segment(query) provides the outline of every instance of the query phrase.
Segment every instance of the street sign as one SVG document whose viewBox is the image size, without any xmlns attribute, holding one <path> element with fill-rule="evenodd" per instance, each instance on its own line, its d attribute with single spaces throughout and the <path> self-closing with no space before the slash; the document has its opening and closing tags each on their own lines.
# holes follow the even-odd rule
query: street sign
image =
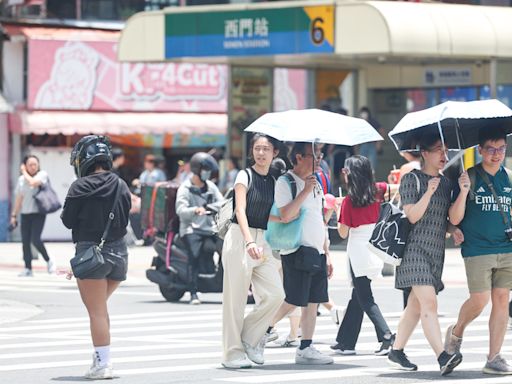
<svg viewBox="0 0 512 384">
<path fill-rule="evenodd" d="M 324 6 L 298 7 L 220 12 L 185 13 L 169 13 L 165 15 L 165 59 L 188 57 L 236 56 L 313 53 L 334 53 L 334 5 Z"/>
</svg>

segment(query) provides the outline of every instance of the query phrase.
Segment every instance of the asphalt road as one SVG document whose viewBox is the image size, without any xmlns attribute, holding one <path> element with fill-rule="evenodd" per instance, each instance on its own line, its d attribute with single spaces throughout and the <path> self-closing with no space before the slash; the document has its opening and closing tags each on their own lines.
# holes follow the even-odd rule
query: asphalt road
<svg viewBox="0 0 512 384">
<path fill-rule="evenodd" d="M 355 356 L 334 355 L 335 364 L 328 366 L 298 366 L 294 364 L 294 349 L 270 344 L 265 353 L 266 365 L 248 370 L 231 371 L 221 368 L 221 294 L 202 294 L 203 305 L 191 306 L 184 300 L 179 303 L 166 303 L 160 295 L 157 287 L 144 278 L 144 269 L 149 263 L 153 252 L 148 248 L 136 248 L 131 251 L 129 278 L 113 296 L 110 303 L 112 327 L 112 354 L 117 383 L 308 383 L 320 381 L 324 383 L 390 383 L 428 383 L 439 379 L 446 383 L 470 383 L 474 384 L 511 383 L 512 378 L 485 375 L 480 372 L 486 356 L 488 310 L 469 328 L 463 344 L 464 361 L 453 374 L 445 378 L 440 377 L 436 360 L 422 333 L 421 327 L 417 328 L 406 350 L 411 360 L 419 365 L 419 371 L 414 373 L 391 370 L 388 366 L 385 357 L 375 357 L 372 352 L 378 346 L 372 324 L 365 320 Z M 17 278 L 20 267 L 21 244 L 0 244 L 0 383 L 72 383 L 84 381 L 83 374 L 90 364 L 92 351 L 86 312 L 80 300 L 75 282 L 66 280 L 63 275 L 47 275 L 43 260 L 35 261 L 35 276 L 31 278 Z M 465 278 L 458 250 L 448 250 L 444 279 L 447 288 L 439 296 L 440 321 L 443 332 L 455 319 L 458 308 L 466 297 Z M 396 329 L 401 309 L 401 294 L 393 288 L 393 277 L 386 277 L 373 283 L 375 296 L 392 330 Z M 345 252 L 334 251 L 336 274 L 330 285 L 330 293 L 338 305 L 345 305 L 350 295 L 344 267 Z M 337 329 L 325 309 L 321 309 L 322 314 L 318 319 L 315 343 L 318 349 L 330 354 L 329 345 L 333 343 Z M 72 252 L 72 244 L 49 244 L 49 250 L 61 268 L 65 267 Z M 509 332 L 503 349 L 504 355 L 512 358 L 512 341 Z M 277 326 L 279 334 L 284 338 L 288 331 L 287 320 Z"/>
</svg>

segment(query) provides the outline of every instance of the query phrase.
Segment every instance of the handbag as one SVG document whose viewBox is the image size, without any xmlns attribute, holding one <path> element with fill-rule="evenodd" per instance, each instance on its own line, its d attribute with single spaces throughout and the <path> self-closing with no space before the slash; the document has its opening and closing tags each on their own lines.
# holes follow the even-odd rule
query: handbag
<svg viewBox="0 0 512 384">
<path fill-rule="evenodd" d="M 217 230 L 217 235 L 220 239 L 224 239 L 233 221 L 235 216 L 234 203 L 234 193 L 232 193 L 230 197 L 223 203 L 219 211 L 215 217 L 215 223 Z M 248 184 L 247 193 L 250 188 L 252 183 L 251 172 L 250 168 L 243 170 L 247 173 L 248 179 Z"/>
<path fill-rule="evenodd" d="M 267 225 L 267 229 L 265 232 L 265 239 L 270 246 L 272 250 L 289 250 L 298 248 L 300 246 L 303 222 L 305 217 L 305 210 L 301 209 L 298 217 L 294 220 L 288 223 L 284 223 L 269 221 Z M 293 201 L 296 197 L 297 191 L 295 180 L 292 175 L 288 173 L 284 175 L 284 176 L 288 181 Z M 280 216 L 279 208 L 274 203 L 269 214 L 275 216 Z"/>
<path fill-rule="evenodd" d="M 293 263 L 296 269 L 307 272 L 313 274 L 322 270 L 324 256 L 320 254 L 318 250 L 315 248 L 307 246 L 300 246 L 298 250 L 291 254 L 285 257 L 293 257 Z"/>
<path fill-rule="evenodd" d="M 41 185 L 38 190 L 33 197 L 40 213 L 45 214 L 49 214 L 55 212 L 61 208 L 62 206 L 55 191 L 51 186 L 49 179 L 46 183 Z"/>
<path fill-rule="evenodd" d="M 381 206 L 379 217 L 367 246 L 370 251 L 382 259 L 386 263 L 395 266 L 400 266 L 405 249 L 408 236 L 412 226 L 402 209 L 394 203 L 396 195 L 387 202 L 384 202 Z M 419 179 L 415 173 L 411 172 L 415 177 L 417 182 L 417 186 L 418 194 L 420 191 L 420 183 Z"/>
<path fill-rule="evenodd" d="M 73 273 L 76 278 L 82 279 L 86 278 L 99 269 L 106 263 L 102 254 L 102 250 L 115 216 L 114 211 L 119 199 L 121 192 L 121 179 L 118 179 L 118 185 L 117 183 L 116 193 L 113 205 L 109 214 L 107 223 L 99 244 L 95 244 L 83 250 L 77 252 L 75 256 L 70 261 L 71 266 Z"/>
</svg>

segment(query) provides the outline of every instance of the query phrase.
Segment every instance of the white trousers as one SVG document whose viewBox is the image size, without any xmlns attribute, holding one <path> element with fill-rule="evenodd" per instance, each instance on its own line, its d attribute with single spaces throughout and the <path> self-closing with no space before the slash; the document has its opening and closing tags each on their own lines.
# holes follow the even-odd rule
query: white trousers
<svg viewBox="0 0 512 384">
<path fill-rule="evenodd" d="M 262 247 L 264 256 L 259 260 L 252 259 L 246 251 L 244 238 L 238 224 L 232 224 L 224 240 L 222 255 L 222 262 L 224 270 L 223 291 L 223 361 L 226 362 L 245 357 L 242 341 L 256 347 L 270 325 L 277 310 L 283 302 L 285 297 L 282 282 L 278 270 L 278 262 L 272 255 L 271 249 L 264 239 L 264 230 L 250 228 L 251 234 L 258 247 Z M 258 300 L 253 310 L 245 317 L 245 312 L 248 290 L 251 283 L 253 291 Z"/>
</svg>

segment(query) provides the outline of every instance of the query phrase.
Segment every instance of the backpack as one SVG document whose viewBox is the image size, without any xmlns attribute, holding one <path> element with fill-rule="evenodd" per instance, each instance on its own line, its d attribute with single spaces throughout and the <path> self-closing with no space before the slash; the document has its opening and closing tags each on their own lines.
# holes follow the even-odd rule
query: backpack
<svg viewBox="0 0 512 384">
<path fill-rule="evenodd" d="M 222 205 L 219 211 L 215 217 L 215 223 L 217 230 L 217 236 L 222 239 L 224 239 L 226 234 L 228 231 L 235 216 L 234 201 L 234 193 L 231 194 Z M 251 169 L 246 167 L 245 171 L 248 177 L 248 184 L 247 193 L 252 185 Z"/>
<path fill-rule="evenodd" d="M 395 266 L 399 266 L 404 252 L 408 236 L 412 226 L 402 209 L 397 205 L 393 203 L 394 197 L 387 202 L 384 202 L 381 206 L 379 217 L 373 231 L 367 247 L 370 251 L 379 257 L 385 263 L 390 264 Z M 417 188 L 418 194 L 420 191 L 420 181 L 418 177 L 414 172 L 411 172 L 416 179 Z"/>
<path fill-rule="evenodd" d="M 469 200 L 474 200 L 475 198 L 476 175 L 477 174 L 476 169 L 476 167 L 481 167 L 481 163 L 479 163 L 473 167 L 469 168 L 467 171 L 470 181 L 470 191 L 468 196 Z M 508 169 L 509 168 L 504 167 L 509 179 L 509 183 L 512 188 L 512 170 Z"/>
</svg>

